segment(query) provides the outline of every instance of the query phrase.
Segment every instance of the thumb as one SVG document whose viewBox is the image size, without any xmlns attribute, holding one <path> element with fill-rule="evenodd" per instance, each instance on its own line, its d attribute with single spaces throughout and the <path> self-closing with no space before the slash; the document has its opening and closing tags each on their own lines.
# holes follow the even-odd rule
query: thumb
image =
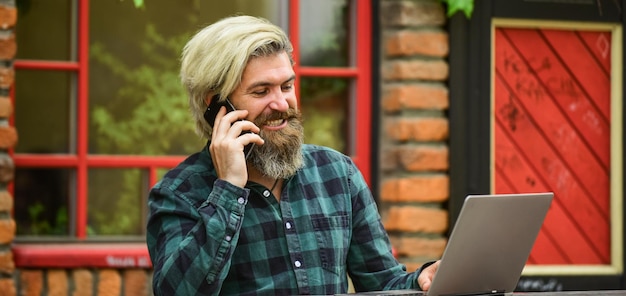
<svg viewBox="0 0 626 296">
<path fill-rule="evenodd" d="M 422 271 L 418 277 L 418 283 L 420 287 L 423 291 L 427 291 L 430 287 L 439 265 L 440 261 L 439 260 L 427 267 Z"/>
</svg>

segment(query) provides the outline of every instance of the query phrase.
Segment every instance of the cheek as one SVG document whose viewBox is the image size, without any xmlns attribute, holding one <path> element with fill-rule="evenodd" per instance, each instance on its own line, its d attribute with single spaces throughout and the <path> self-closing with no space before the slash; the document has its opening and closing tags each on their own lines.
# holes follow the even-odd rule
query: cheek
<svg viewBox="0 0 626 296">
<path fill-rule="evenodd" d="M 261 108 L 259 107 L 255 109 L 248 109 L 249 113 L 246 119 L 258 125 L 269 115 L 273 112 L 272 111 L 269 107 L 265 106 L 267 108 Z"/>
<path fill-rule="evenodd" d="M 289 107 L 293 109 L 298 110 L 299 105 L 298 104 L 298 100 L 295 95 L 292 97 L 287 99 L 287 100 Z"/>
</svg>

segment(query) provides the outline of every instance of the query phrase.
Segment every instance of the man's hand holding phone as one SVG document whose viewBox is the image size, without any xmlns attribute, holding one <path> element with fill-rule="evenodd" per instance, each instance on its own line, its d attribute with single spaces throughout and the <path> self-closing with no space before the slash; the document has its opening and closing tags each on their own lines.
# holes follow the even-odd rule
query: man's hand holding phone
<svg viewBox="0 0 626 296">
<path fill-rule="evenodd" d="M 209 147 L 214 164 L 217 171 L 218 178 L 225 180 L 236 186 L 244 187 L 248 178 L 244 147 L 250 147 L 251 144 L 263 145 L 264 141 L 258 134 L 261 130 L 256 125 L 245 119 L 248 114 L 248 110 L 234 110 L 227 112 L 227 106 L 220 106 L 216 115 L 214 122 L 210 122 L 213 126 L 211 143 Z"/>
</svg>

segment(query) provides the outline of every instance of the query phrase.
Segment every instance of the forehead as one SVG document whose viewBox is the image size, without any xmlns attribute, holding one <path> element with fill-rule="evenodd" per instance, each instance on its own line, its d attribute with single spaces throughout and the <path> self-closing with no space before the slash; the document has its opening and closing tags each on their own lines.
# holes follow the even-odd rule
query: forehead
<svg viewBox="0 0 626 296">
<path fill-rule="evenodd" d="M 255 57 L 249 60 L 243 73 L 241 85 L 245 88 L 259 83 L 272 84 L 281 84 L 290 79 L 295 75 L 293 67 L 287 53 L 285 51 L 277 54 L 269 56 Z"/>
</svg>

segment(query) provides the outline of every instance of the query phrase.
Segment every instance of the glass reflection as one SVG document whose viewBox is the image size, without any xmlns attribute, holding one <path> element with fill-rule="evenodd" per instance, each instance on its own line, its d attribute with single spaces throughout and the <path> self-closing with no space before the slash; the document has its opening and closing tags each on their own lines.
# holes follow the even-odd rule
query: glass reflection
<svg viewBox="0 0 626 296">
<path fill-rule="evenodd" d="M 308 143 L 321 145 L 330 147 L 347 154 L 348 132 L 349 104 L 349 90 L 350 80 L 335 78 L 309 77 L 303 77 L 301 80 L 301 89 L 300 102 L 304 120 L 305 143 Z"/>
<path fill-rule="evenodd" d="M 300 1 L 300 63 L 304 66 L 329 67 L 342 67 L 349 66 L 349 42 L 350 6 L 348 0 L 310 0 L 306 1 Z"/>
<path fill-rule="evenodd" d="M 17 225 L 17 235 L 24 236 L 67 236 L 69 233 L 69 225 L 70 218 L 68 214 L 70 211 L 69 196 L 70 192 L 69 188 L 71 171 L 66 169 L 51 169 L 17 168 L 15 172 L 14 186 L 14 218 Z"/>
<path fill-rule="evenodd" d="M 72 110 L 74 106 L 71 99 L 72 93 L 72 79 L 73 73 L 64 72 L 17 70 L 15 81 L 15 125 L 19 133 L 19 140 L 15 148 L 16 153 L 71 153 L 74 148 L 71 142 L 72 137 L 70 132 L 73 128 L 70 124 L 70 120 L 75 116 Z"/>
<path fill-rule="evenodd" d="M 90 43 L 90 153 L 107 154 L 173 155 L 186 155 L 201 149 L 205 142 L 193 133 L 194 126 L 189 114 L 186 94 L 179 81 L 179 59 L 182 47 L 196 31 L 208 24 L 235 13 L 261 16 L 279 24 L 284 1 L 232 1 L 222 2 L 218 5 L 204 1 L 190 1 L 152 0 L 146 3 L 146 9 L 134 9 L 130 1 L 92 1 L 90 6 L 91 12 Z"/>
<path fill-rule="evenodd" d="M 16 39 L 18 46 L 18 50 L 16 54 L 16 59 L 51 60 L 65 61 L 71 60 L 73 41 L 71 38 L 72 22 L 72 0 L 57 0 L 53 1 L 45 0 L 19 0 L 15 2 L 17 9 L 18 15 L 16 27 Z"/>
<path fill-rule="evenodd" d="M 88 220 L 87 233 L 89 236 L 110 235 L 142 235 L 145 222 L 142 217 L 146 216 L 143 211 L 145 204 L 143 196 L 147 196 L 147 189 L 145 185 L 145 175 L 143 171 L 138 169 L 91 169 L 89 172 L 88 195 Z"/>
</svg>

